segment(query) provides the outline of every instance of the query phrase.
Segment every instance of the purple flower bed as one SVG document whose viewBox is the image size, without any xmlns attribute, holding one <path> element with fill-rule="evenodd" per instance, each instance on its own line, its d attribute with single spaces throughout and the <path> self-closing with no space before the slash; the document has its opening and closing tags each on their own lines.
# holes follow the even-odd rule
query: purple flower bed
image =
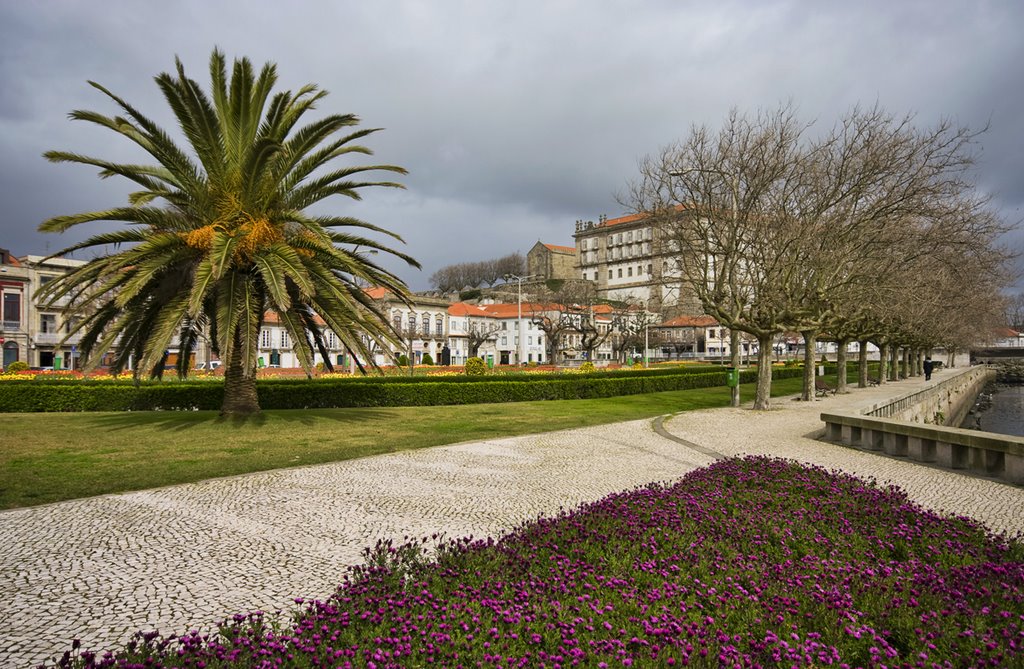
<svg viewBox="0 0 1024 669">
<path fill-rule="evenodd" d="M 368 566 L 353 571 L 332 597 L 304 604 L 293 620 L 276 625 L 259 614 L 234 617 L 215 636 L 141 637 L 116 654 L 68 653 L 61 665 L 79 667 L 385 667 L 991 667 L 1024 666 L 1024 546 L 1018 537 L 993 536 L 969 519 L 942 517 L 918 508 L 898 489 L 773 458 L 730 459 L 688 475 L 672 486 L 653 486 L 613 495 L 579 509 L 531 522 L 499 540 L 458 540 L 440 544 L 434 560 L 424 557 L 427 540 L 367 550 Z"/>
</svg>

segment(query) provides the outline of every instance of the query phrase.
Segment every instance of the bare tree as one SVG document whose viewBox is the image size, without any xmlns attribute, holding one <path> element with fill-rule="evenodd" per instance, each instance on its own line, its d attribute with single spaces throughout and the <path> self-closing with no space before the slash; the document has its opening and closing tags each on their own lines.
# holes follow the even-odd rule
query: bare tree
<svg viewBox="0 0 1024 669">
<path fill-rule="evenodd" d="M 500 332 L 500 327 L 498 324 L 488 321 L 470 319 L 467 337 L 467 346 L 470 357 L 477 357 L 480 347 L 486 342 L 495 340 Z"/>
<path fill-rule="evenodd" d="M 736 335 L 745 332 L 757 338 L 760 350 L 755 408 L 769 408 L 771 340 L 783 330 L 798 330 L 805 340 L 804 399 L 814 398 L 814 358 L 817 338 L 823 333 L 841 344 L 841 378 L 845 378 L 845 344 L 852 339 L 874 339 L 883 350 L 882 370 L 894 375 L 897 352 L 903 350 L 907 373 L 912 373 L 911 359 L 925 342 L 912 334 L 913 310 L 892 314 L 892 305 L 903 303 L 896 296 L 907 292 L 907 268 L 917 268 L 916 259 L 942 257 L 949 263 L 961 258 L 984 274 L 996 276 L 1005 256 L 993 243 L 1003 227 L 977 196 L 968 175 L 976 133 L 945 121 L 925 130 L 915 128 L 912 117 L 894 118 L 879 107 L 852 110 L 830 131 L 812 141 L 789 104 L 776 110 L 750 119 L 733 111 L 717 134 L 698 126 L 685 141 L 641 162 L 640 179 L 630 188 L 635 208 L 657 219 L 676 273 L 698 298 L 704 311 L 734 333 L 732 364 L 738 364 L 739 347 Z"/>
<path fill-rule="evenodd" d="M 665 249 L 671 256 L 668 278 L 678 277 L 691 289 L 704 311 L 730 330 L 749 333 L 759 341 L 758 382 L 754 408 L 767 409 L 770 405 L 771 364 L 770 355 L 772 339 L 784 330 L 781 291 L 790 269 L 790 253 L 798 234 L 791 220 L 780 214 L 780 202 L 785 196 L 784 186 L 799 163 L 799 144 L 804 130 L 791 107 L 784 106 L 771 113 L 762 113 L 752 120 L 733 110 L 717 134 L 706 126 L 694 127 L 685 142 L 665 148 L 657 158 L 645 158 L 640 164 L 640 179 L 630 187 L 635 209 L 650 214 L 658 224 Z M 738 339 L 733 339 L 733 365 L 739 364 Z"/>
<path fill-rule="evenodd" d="M 1005 325 L 1018 331 L 1024 331 L 1024 292 L 1021 292 L 1007 297 L 1005 303 Z"/>
<path fill-rule="evenodd" d="M 477 288 L 484 284 L 492 286 L 508 274 L 521 275 L 525 273 L 525 261 L 522 255 L 517 252 L 503 257 L 484 261 L 458 263 L 439 268 L 430 278 L 431 285 L 436 289 L 447 292 L 460 290 L 467 287 Z"/>
</svg>

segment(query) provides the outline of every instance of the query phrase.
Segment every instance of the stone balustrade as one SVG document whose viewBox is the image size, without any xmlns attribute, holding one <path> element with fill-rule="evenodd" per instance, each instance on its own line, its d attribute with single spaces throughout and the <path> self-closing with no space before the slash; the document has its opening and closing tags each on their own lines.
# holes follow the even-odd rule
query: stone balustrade
<svg viewBox="0 0 1024 669">
<path fill-rule="evenodd" d="M 915 416 L 939 416 L 947 406 L 947 416 L 961 412 L 956 407 L 972 403 L 977 390 L 994 375 L 994 371 L 983 368 L 973 368 L 920 391 L 866 409 L 859 413 L 822 413 L 821 418 L 826 425 L 824 440 L 955 470 L 965 470 L 975 474 L 996 478 L 1012 484 L 1024 485 L 1024 438 L 945 426 L 926 422 L 910 422 Z"/>
</svg>

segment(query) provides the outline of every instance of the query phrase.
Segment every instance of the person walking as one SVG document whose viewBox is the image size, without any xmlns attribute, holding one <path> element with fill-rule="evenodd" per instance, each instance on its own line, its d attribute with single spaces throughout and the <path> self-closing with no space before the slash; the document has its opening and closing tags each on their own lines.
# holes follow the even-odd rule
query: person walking
<svg viewBox="0 0 1024 669">
<path fill-rule="evenodd" d="M 931 377 L 934 368 L 934 364 L 930 356 L 927 356 L 923 363 L 923 369 L 926 381 L 929 381 Z"/>
</svg>

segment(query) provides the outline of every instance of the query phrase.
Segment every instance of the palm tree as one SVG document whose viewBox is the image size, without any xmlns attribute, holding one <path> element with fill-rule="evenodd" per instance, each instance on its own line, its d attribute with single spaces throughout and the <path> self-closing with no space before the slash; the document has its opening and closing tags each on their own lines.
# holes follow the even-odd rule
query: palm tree
<svg viewBox="0 0 1024 669">
<path fill-rule="evenodd" d="M 276 65 L 267 63 L 257 77 L 248 59 L 235 60 L 229 82 L 224 54 L 214 49 L 210 62 L 212 101 L 176 59 L 176 76 L 165 72 L 155 79 L 175 116 L 192 154 L 178 147 L 169 135 L 127 102 L 97 83 L 89 82 L 115 102 L 125 115 L 112 117 L 89 111 L 73 111 L 69 117 L 106 127 L 133 141 L 156 161 L 154 165 L 123 164 L 62 151 L 44 153 L 48 160 L 98 166 L 102 178 L 119 175 L 142 187 L 128 197 L 128 205 L 107 210 L 55 217 L 41 224 L 41 231 L 61 232 L 81 223 L 112 220 L 129 224 L 125 229 L 97 234 L 54 255 L 113 244 L 115 253 L 102 255 L 41 289 L 43 299 L 68 298 L 78 314 L 72 331 L 83 333 L 80 345 L 87 369 L 112 350 L 112 371 L 118 373 L 135 360 L 134 375 L 161 376 L 168 349 L 177 336 L 181 353 L 176 366 L 180 378 L 188 374 L 191 352 L 200 336 L 209 336 L 214 350 L 226 362 L 223 414 L 244 414 L 259 411 L 255 382 L 259 335 L 265 312 L 274 312 L 290 335 L 299 360 L 309 375 L 317 350 L 330 367 L 325 341 L 329 328 L 348 352 L 370 360 L 370 347 L 389 350 L 397 335 L 359 284 L 379 285 L 405 300 L 410 293 L 402 280 L 369 258 L 371 253 L 386 252 L 418 268 L 417 261 L 364 235 L 370 230 L 402 241 L 398 235 L 351 217 L 307 214 L 308 207 L 337 194 L 360 200 L 359 190 L 369 186 L 403 187 L 395 182 L 360 180 L 366 171 L 406 172 L 393 165 L 326 168 L 335 158 L 372 152 L 355 142 L 379 129 L 351 129 L 360 122 L 355 115 L 335 113 L 298 128 L 299 119 L 327 94 L 313 85 L 271 95 L 276 79 Z"/>
</svg>

